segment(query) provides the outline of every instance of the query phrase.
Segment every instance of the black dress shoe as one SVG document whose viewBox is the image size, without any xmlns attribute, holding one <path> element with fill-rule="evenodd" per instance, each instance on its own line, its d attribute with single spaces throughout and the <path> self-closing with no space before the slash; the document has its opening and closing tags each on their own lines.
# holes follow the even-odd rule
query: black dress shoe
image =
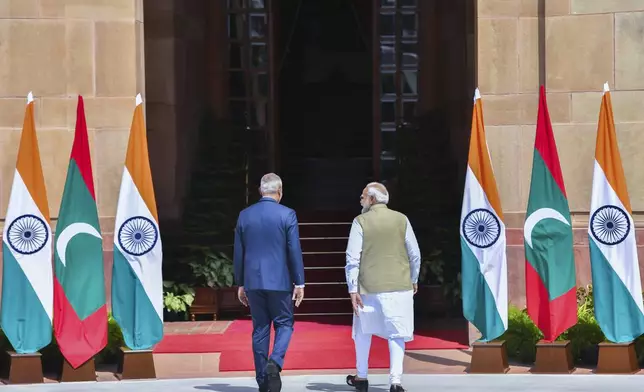
<svg viewBox="0 0 644 392">
<path fill-rule="evenodd" d="M 357 376 L 352 375 L 348 375 L 346 379 L 346 383 L 350 386 L 354 387 L 355 388 L 357 392 L 368 392 L 368 389 L 369 385 L 368 380 L 357 379 Z"/>
<path fill-rule="evenodd" d="M 282 384 L 280 374 L 280 367 L 272 360 L 267 363 L 266 369 L 266 374 L 267 380 L 268 392 L 281 392 Z"/>
<path fill-rule="evenodd" d="M 390 392 L 405 392 L 405 389 L 399 384 L 395 384 L 390 386 Z"/>
</svg>

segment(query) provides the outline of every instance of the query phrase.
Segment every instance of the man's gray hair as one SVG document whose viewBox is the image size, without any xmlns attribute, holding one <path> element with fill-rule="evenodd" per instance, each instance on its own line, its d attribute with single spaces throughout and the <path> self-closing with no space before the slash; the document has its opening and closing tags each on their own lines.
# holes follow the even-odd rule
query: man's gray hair
<svg viewBox="0 0 644 392">
<path fill-rule="evenodd" d="M 282 189 L 282 180 L 277 174 L 273 173 L 268 173 L 263 176 L 260 181 L 260 188 L 259 190 L 261 195 L 275 194 Z"/>
<path fill-rule="evenodd" d="M 389 198 L 389 194 L 386 188 L 383 184 L 376 182 L 372 182 L 367 185 L 367 194 L 375 199 L 376 203 L 383 204 L 388 204 Z"/>
</svg>

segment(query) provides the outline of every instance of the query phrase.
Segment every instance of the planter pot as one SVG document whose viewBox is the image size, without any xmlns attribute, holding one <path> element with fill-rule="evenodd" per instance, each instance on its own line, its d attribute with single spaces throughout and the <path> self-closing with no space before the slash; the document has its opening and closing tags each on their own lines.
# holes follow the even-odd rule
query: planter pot
<svg viewBox="0 0 644 392">
<path fill-rule="evenodd" d="M 444 295 L 443 287 L 439 285 L 420 285 L 414 301 L 416 314 L 421 318 L 429 316 L 444 315 L 448 309 L 448 303 Z"/>
<path fill-rule="evenodd" d="M 164 321 L 167 322 L 175 322 L 186 321 L 187 317 L 186 312 L 179 312 L 169 311 L 166 309 L 164 309 Z"/>
<path fill-rule="evenodd" d="M 585 365 L 596 366 L 598 362 L 599 354 L 599 345 L 591 345 L 584 347 L 580 350 L 580 358 L 581 362 Z"/>
<path fill-rule="evenodd" d="M 195 321 L 196 315 L 201 314 L 206 314 L 211 315 L 213 320 L 217 320 L 217 316 L 219 311 L 218 290 L 210 287 L 197 287 L 195 290 L 195 296 L 194 301 L 189 310 L 191 321 Z"/>
</svg>

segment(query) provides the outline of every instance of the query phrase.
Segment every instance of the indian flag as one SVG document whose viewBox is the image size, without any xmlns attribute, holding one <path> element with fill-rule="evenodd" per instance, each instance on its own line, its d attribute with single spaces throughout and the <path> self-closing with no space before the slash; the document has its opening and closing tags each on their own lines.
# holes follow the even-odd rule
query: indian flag
<svg viewBox="0 0 644 392">
<path fill-rule="evenodd" d="M 126 346 L 133 350 L 146 350 L 151 348 L 163 338 L 163 329 L 162 246 L 159 231 L 157 209 L 149 161 L 146 131 L 143 114 L 142 99 L 139 93 L 136 98 L 136 104 L 130 134 L 117 209 L 114 239 L 114 257 L 112 287 L 112 306 L 113 316 L 121 328 Z"/>
<path fill-rule="evenodd" d="M 630 202 L 616 137 L 609 86 L 605 83 L 601 106 L 597 135 L 589 226 L 588 230 L 595 310 L 595 316 L 608 341 L 626 344 L 644 333 L 644 311 L 635 233 Z"/>
<path fill-rule="evenodd" d="M 502 335 L 507 328 L 508 322 L 506 242 L 502 211 L 486 140 L 483 117 L 481 97 L 478 88 L 475 93 L 471 135 L 462 209 L 460 229 L 462 257 L 462 291 L 464 316 L 482 333 L 481 341 L 488 342 Z"/>
<path fill-rule="evenodd" d="M 52 336 L 53 301 L 52 240 L 47 194 L 44 181 L 34 120 L 34 102 L 32 92 L 28 97 L 18 155 L 3 233 L 3 259 L 1 328 L 16 352 L 21 353 L 35 353 L 49 344 Z"/>
</svg>

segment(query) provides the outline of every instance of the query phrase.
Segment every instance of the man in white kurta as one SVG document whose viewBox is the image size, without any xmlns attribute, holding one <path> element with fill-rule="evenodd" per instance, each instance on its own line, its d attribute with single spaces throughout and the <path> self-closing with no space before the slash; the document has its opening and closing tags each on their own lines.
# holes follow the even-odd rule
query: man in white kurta
<svg viewBox="0 0 644 392">
<path fill-rule="evenodd" d="M 390 392 L 403 392 L 401 381 L 403 366 L 405 342 L 413 340 L 414 323 L 413 310 L 413 297 L 417 289 L 417 283 L 420 267 L 420 253 L 417 241 L 408 219 L 402 214 L 387 208 L 389 195 L 385 187 L 378 183 L 370 183 L 364 190 L 360 200 L 364 212 L 353 220 L 346 252 L 346 278 L 354 309 L 353 328 L 353 337 L 355 341 L 357 376 L 347 376 L 347 383 L 361 392 L 368 390 L 368 360 L 372 334 L 388 340 L 390 355 Z"/>
</svg>

